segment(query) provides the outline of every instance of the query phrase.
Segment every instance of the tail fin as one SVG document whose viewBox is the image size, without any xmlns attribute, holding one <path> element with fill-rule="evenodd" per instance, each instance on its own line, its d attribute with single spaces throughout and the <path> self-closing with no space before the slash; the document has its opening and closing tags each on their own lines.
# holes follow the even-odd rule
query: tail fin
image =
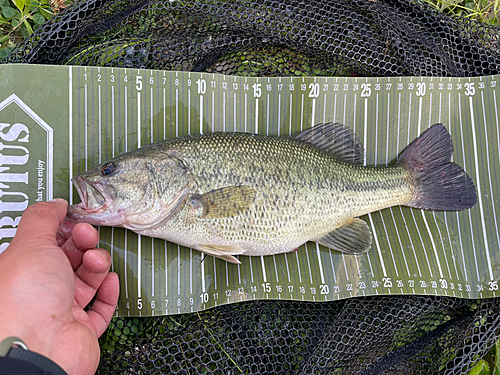
<svg viewBox="0 0 500 375">
<path fill-rule="evenodd" d="M 406 206 L 430 210 L 459 211 L 473 207 L 477 201 L 477 197 L 475 185 L 465 171 L 458 165 L 450 161 L 453 150 L 451 137 L 446 128 L 441 124 L 435 124 L 409 145 L 399 158 L 398 163 L 410 171 L 413 178 L 415 189 L 415 199 Z"/>
</svg>

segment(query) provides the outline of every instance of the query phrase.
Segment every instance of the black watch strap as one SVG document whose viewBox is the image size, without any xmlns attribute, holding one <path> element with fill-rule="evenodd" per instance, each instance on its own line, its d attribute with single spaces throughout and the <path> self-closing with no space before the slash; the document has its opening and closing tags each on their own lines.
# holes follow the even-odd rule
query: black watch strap
<svg viewBox="0 0 500 375">
<path fill-rule="evenodd" d="M 24 343 L 20 340 L 16 338 L 8 338 L 11 339 L 17 339 L 17 341 L 12 341 L 13 344 L 18 346 L 10 346 L 10 348 L 5 355 L 5 358 L 14 359 L 21 361 L 27 362 L 36 366 L 46 372 L 50 373 L 54 375 L 68 375 L 61 367 L 51 360 L 44 356 L 34 352 L 28 350 Z"/>
</svg>

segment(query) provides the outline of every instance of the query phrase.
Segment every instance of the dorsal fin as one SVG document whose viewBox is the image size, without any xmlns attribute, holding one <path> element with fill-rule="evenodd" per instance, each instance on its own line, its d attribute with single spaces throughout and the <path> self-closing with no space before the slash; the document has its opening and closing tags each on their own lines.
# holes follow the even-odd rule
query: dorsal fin
<svg viewBox="0 0 500 375">
<path fill-rule="evenodd" d="M 299 133 L 294 134 L 293 138 L 304 141 L 329 153 L 346 162 L 353 164 L 361 164 L 363 161 L 364 153 L 364 149 L 362 144 L 351 129 L 342 124 L 334 123 L 326 123 L 324 124 L 320 124 Z"/>
</svg>

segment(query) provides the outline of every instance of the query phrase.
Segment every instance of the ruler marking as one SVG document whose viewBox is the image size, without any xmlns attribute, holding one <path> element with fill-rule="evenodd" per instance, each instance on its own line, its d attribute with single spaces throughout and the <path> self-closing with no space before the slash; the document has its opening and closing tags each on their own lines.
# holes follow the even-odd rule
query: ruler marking
<svg viewBox="0 0 500 375">
<path fill-rule="evenodd" d="M 257 97 L 255 100 L 255 128 L 254 133 L 257 134 L 258 134 L 259 130 L 258 131 L 259 117 L 259 102 Z"/>
<path fill-rule="evenodd" d="M 336 122 L 336 117 L 337 101 L 337 93 L 335 93 L 334 98 L 334 102 L 333 117 L 333 121 Z"/>
<path fill-rule="evenodd" d="M 391 255 L 395 271 L 398 278 L 399 276 L 398 268 L 395 261 L 394 254 L 389 238 L 387 230 L 383 216 L 381 212 L 380 213 L 382 220 L 384 231 L 388 240 L 387 241 Z M 369 99 L 365 98 L 364 109 L 364 144 L 366 145 L 368 141 L 367 139 L 368 127 L 368 100 Z M 375 142 L 375 150 L 377 149 L 378 145 L 378 116 L 379 96 L 377 93 L 376 98 L 376 114 L 375 135 L 376 133 Z M 377 247 L 381 261 L 383 262 L 383 259 L 377 237 Z M 375 232 L 375 229 L 372 217 L 370 213 L 370 220 L 372 227 L 373 231 Z M 367 161 L 366 160 L 366 147 L 364 150 L 364 165 L 366 166 Z M 378 162 L 377 158 L 377 154 L 375 151 L 375 166 L 377 166 Z M 385 263 L 382 268 L 385 269 Z M 375 233 L 374 236 L 378 236 Z"/>
<path fill-rule="evenodd" d="M 303 131 L 303 126 L 304 108 L 304 94 L 301 94 L 301 101 L 300 118 L 300 131 Z"/>
<path fill-rule="evenodd" d="M 264 258 L 262 255 L 260 256 L 262 269 L 264 282 L 267 282 L 267 278 L 265 266 Z"/>
<path fill-rule="evenodd" d="M 204 293 L 206 292 L 205 277 L 205 270 L 204 263 L 205 265 L 205 260 L 202 260 L 201 263 L 201 274 L 202 292 Z"/>
<path fill-rule="evenodd" d="M 276 277 L 276 282 L 279 282 L 279 280 L 277 266 L 275 256 L 274 254 L 272 255 L 273 259 L 274 265 Z"/>
<path fill-rule="evenodd" d="M 487 158 L 487 166 L 489 182 L 490 192 L 491 196 L 490 197 L 490 201 L 495 202 L 494 194 L 492 186 L 491 177 L 491 169 L 490 164 L 489 153 L 487 150 L 486 154 Z M 485 138 L 487 144 L 488 136 L 486 118 L 484 99 L 484 95 L 482 91 L 481 93 L 483 113 L 483 118 L 485 133 Z M 497 240 L 497 244 L 500 244 L 499 232 L 498 228 L 495 204 L 491 205 L 493 211 L 493 215 L 495 227 L 495 231 Z M 491 106 L 489 106 L 490 110 L 491 115 Z"/>
<path fill-rule="evenodd" d="M 167 245 L 167 241 L 164 241 L 164 250 L 165 268 L 165 296 L 169 295 L 168 294 L 168 260 Z M 167 307 L 166 308 L 167 310 Z"/>
<path fill-rule="evenodd" d="M 389 159 L 389 140 L 391 137 L 389 136 L 390 132 L 390 117 L 391 119 L 390 112 L 390 93 L 388 93 L 387 98 L 387 121 L 386 128 L 387 126 L 386 135 L 386 159 L 385 163 L 388 167 Z M 397 226 L 392 207 L 389 210 L 391 214 L 392 220 L 396 229 L 396 233 L 401 250 L 403 247 L 399 230 L 397 230 Z M 407 273 L 409 277 L 411 276 L 407 259 L 406 258 L 405 251 L 401 251 L 404 261 L 406 267 Z M 385 222 L 383 213 L 381 213 L 382 220 L 384 224 L 384 228 L 386 231 L 386 235 L 389 240 L 387 231 L 385 226 Z M 399 137 L 399 116 L 398 119 L 398 127 L 397 132 Z M 400 148 L 397 141 L 396 145 L 396 149 Z M 396 150 L 396 156 L 398 153 Z M 388 241 L 390 247 L 390 241 Z M 392 253 L 392 246 L 391 251 Z"/>
<path fill-rule="evenodd" d="M 341 252 L 342 260 L 343 263 L 346 276 L 346 280 L 349 281 L 349 272 L 348 272 L 345 260 L 345 253 Z"/>
<path fill-rule="evenodd" d="M 311 118 L 311 126 L 312 128 L 315 124 L 315 119 L 316 103 L 316 99 L 312 99 L 312 103 Z"/>
<path fill-rule="evenodd" d="M 372 230 L 373 236 L 377 250 L 377 254 L 378 254 L 384 277 L 387 277 L 387 272 L 385 266 L 385 262 L 384 262 L 379 243 L 378 238 L 373 221 L 371 213 L 368 214 L 368 215 L 370 222 L 370 223 Z"/>
<path fill-rule="evenodd" d="M 494 100 L 493 99 L 494 104 L 495 114 L 496 123 L 497 133 L 497 142 L 498 150 L 499 164 L 500 162 L 500 129 L 499 120 L 497 103 L 496 94 L 496 90 L 493 90 L 493 94 Z"/>
<path fill-rule="evenodd" d="M 411 273 L 410 272 L 408 263 L 406 258 L 405 251 L 401 251 L 401 253 L 403 256 L 408 276 L 411 277 Z M 402 244 L 401 238 L 397 229 L 396 232 L 399 244 L 400 244 L 400 249 L 404 249 L 404 248 Z M 389 211 L 390 211 L 392 219 L 394 223 L 394 225 L 396 225 L 396 221 L 393 213 L 392 206 Z M 382 217 L 382 221 L 383 219 L 383 215 L 381 215 Z M 412 247 L 413 249 L 413 245 L 412 243 Z"/>
<path fill-rule="evenodd" d="M 363 132 L 363 143 L 365 147 L 363 147 L 363 166 L 367 166 L 367 159 L 366 161 L 367 155 L 366 147 L 367 143 L 367 138 L 368 118 L 368 100 L 369 99 L 365 98 L 364 103 L 364 114 L 363 123 L 364 127 Z M 356 97 L 358 95 L 355 95 L 355 99 Z"/>
<path fill-rule="evenodd" d="M 301 272 L 299 259 L 298 254 L 298 250 L 296 250 L 295 253 L 297 261 L 297 265 L 299 278 L 299 283 L 302 283 Z"/>
<path fill-rule="evenodd" d="M 277 135 L 280 136 L 281 122 L 281 94 L 282 93 L 278 94 L 278 112 L 277 117 Z"/>
<path fill-rule="evenodd" d="M 440 278 L 443 278 L 443 272 L 436 245 L 431 231 L 425 214 L 423 210 L 421 210 L 422 217 L 428 234 L 429 236 L 438 268 Z M 418 122 L 417 124 L 418 126 L 417 134 L 421 134 L 421 126 L 423 110 L 423 99 L 421 96 L 419 99 Z M 430 103 L 430 108 L 432 107 L 431 102 L 432 104 L 432 94 L 431 92 Z M 429 110 L 429 122 L 431 117 L 431 113 Z"/>
<path fill-rule="evenodd" d="M 356 119 L 357 113 L 356 111 L 357 107 L 357 96 L 355 93 L 354 97 L 353 114 L 353 131 L 355 135 L 356 133 L 356 129 L 357 117 Z M 364 149 L 364 159 L 366 156 L 366 149 Z"/>
<path fill-rule="evenodd" d="M 236 131 L 237 125 L 237 102 L 236 97 L 237 99 L 236 92 L 234 92 L 233 95 L 233 131 Z M 236 81 L 236 77 L 234 77 L 235 79 Z"/>
<path fill-rule="evenodd" d="M 465 151 L 464 140 L 463 125 L 462 121 L 461 100 L 461 93 L 458 94 L 459 115 L 460 131 L 460 136 L 462 149 L 463 167 L 466 171 Z M 470 223 L 472 246 L 475 250 L 475 245 L 474 234 L 471 221 Z M 466 281 L 468 281 L 467 268 L 465 262 L 465 257 L 462 249 L 462 252 L 464 269 L 466 276 Z M 473 254 L 476 261 L 476 269 L 478 280 L 479 278 L 479 272 L 477 266 L 476 254 L 474 250 Z M 459 224 L 459 214 L 460 213 L 456 212 L 457 218 Z M 471 219 L 470 210 L 469 212 L 469 222 Z M 462 236 L 460 234 L 459 238 L 461 243 Z"/>
<path fill-rule="evenodd" d="M 200 95 L 200 125 L 199 123 L 200 129 L 200 134 L 203 134 L 203 126 L 204 112 L 203 114 L 204 106 L 203 95 Z"/>
<path fill-rule="evenodd" d="M 178 110 L 179 106 L 179 98 L 178 91 L 179 91 L 176 87 L 175 94 L 175 98 L 176 106 L 175 104 L 176 109 L 175 109 L 176 127 L 176 137 L 180 136 L 179 135 L 179 114 Z"/>
<path fill-rule="evenodd" d="M 152 256 L 151 267 L 152 272 L 151 276 L 152 286 L 152 297 L 154 297 L 155 285 L 155 256 L 154 243 L 155 239 L 153 237 L 151 240 L 151 252 Z"/>
<path fill-rule="evenodd" d="M 214 282 L 215 290 L 219 289 L 218 288 L 217 283 L 218 285 L 217 280 L 217 274 L 216 259 L 217 258 L 213 257 L 214 271 Z"/>
<path fill-rule="evenodd" d="M 485 253 L 487 260 L 490 280 L 494 280 L 493 272 L 489 250 L 489 245 L 488 241 L 485 221 L 484 216 L 484 211 L 482 199 L 480 178 L 479 171 L 477 144 L 475 125 L 474 110 L 472 97 L 469 97 L 470 112 L 471 120 L 472 132 L 473 140 L 474 160 L 476 175 L 476 184 L 477 194 L 480 212 L 482 231 L 483 229 L 483 237 L 485 249 Z M 489 167 L 489 156 L 487 156 L 487 162 Z M 478 276 L 478 281 L 480 281 L 479 274 Z M 488 173 L 490 173 L 489 170 L 488 168 Z"/>
<path fill-rule="evenodd" d="M 328 251 L 329 250 L 330 259 L 333 275 L 335 284 L 336 283 L 337 283 L 336 273 L 335 270 L 333 260 L 331 249 L 329 247 Z"/>
<path fill-rule="evenodd" d="M 422 235 L 416 221 L 414 213 L 414 210 L 410 210 L 418 235 L 422 244 L 423 249 L 424 251 L 423 252 L 425 256 L 426 261 L 429 269 L 430 276 L 432 279 L 433 275 L 432 270 L 430 263 L 425 245 L 423 239 Z"/>
<path fill-rule="evenodd" d="M 292 108 L 293 100 L 292 93 L 290 93 L 290 100 L 289 98 L 290 108 L 289 125 L 289 135 L 292 135 L 292 119 L 293 113 Z"/>
<path fill-rule="evenodd" d="M 247 93 L 245 93 L 244 98 L 244 131 L 247 132 L 247 118 L 248 114 L 247 107 L 248 107 L 247 102 Z"/>
<path fill-rule="evenodd" d="M 389 130 L 390 128 L 390 117 L 391 119 L 390 112 L 390 93 L 388 93 L 387 98 L 387 111 L 386 138 L 386 166 L 388 165 L 389 155 L 389 140 L 391 137 L 389 136 L 390 132 Z"/>
<path fill-rule="evenodd" d="M 112 129 L 112 157 L 116 156 L 115 155 L 115 99 L 114 84 L 112 87 L 111 95 L 112 109 L 111 113 Z"/>
<path fill-rule="evenodd" d="M 141 239 L 142 235 L 138 235 L 137 240 L 137 255 L 138 267 L 137 271 L 138 291 L 138 298 L 141 298 L 141 285 L 142 277 L 141 273 L 142 269 L 142 251 L 141 247 L 142 243 Z"/>
<path fill-rule="evenodd" d="M 358 272 L 358 276 L 361 280 L 362 278 L 361 272 L 358 260 L 358 255 L 356 254 L 354 254 L 354 257 L 356 265 Z"/>
<path fill-rule="evenodd" d="M 269 94 L 267 94 L 267 99 L 266 120 L 266 135 L 269 135 L 269 112 L 270 114 L 269 105 Z"/>
<path fill-rule="evenodd" d="M 142 147 L 141 146 L 141 92 L 137 92 L 137 123 L 138 143 L 138 148 Z"/>
<path fill-rule="evenodd" d="M 325 93 L 324 97 L 323 108 L 323 121 L 321 122 L 326 123 L 326 109 L 327 105 L 326 102 L 327 96 Z"/>
<path fill-rule="evenodd" d="M 181 262 L 180 249 L 180 245 L 177 245 L 177 267 L 177 283 L 178 281 L 177 288 L 177 294 L 180 295 L 181 275 L 180 268 L 181 270 Z"/>
<path fill-rule="evenodd" d="M 98 88 L 98 161 L 100 165 L 102 161 L 102 155 L 101 157 L 102 151 L 102 114 L 101 93 L 101 86 L 99 83 Z M 98 73 L 100 71 L 99 67 L 98 69 Z"/>
<path fill-rule="evenodd" d="M 166 88 L 163 88 L 163 108 L 162 106 L 163 112 L 163 139 L 166 139 Z"/>
<path fill-rule="evenodd" d="M 366 253 L 366 255 L 368 260 L 370 271 L 371 276 L 374 277 L 374 273 L 373 270 L 370 256 L 370 252 Z"/>
<path fill-rule="evenodd" d="M 438 228 L 439 237 L 441 240 L 442 247 L 443 249 L 443 253 L 445 258 L 445 262 L 447 266 L 449 278 L 451 279 L 452 277 L 445 245 L 442 233 L 437 221 L 436 215 L 434 211 L 432 213 L 437 230 Z M 439 121 L 437 122 L 441 123 L 440 118 L 441 120 L 442 102 L 442 97 L 441 92 L 439 98 L 438 115 Z M 429 110 L 431 114 L 432 102 L 432 91 L 430 94 L 429 108 L 430 106 Z M 432 127 L 431 116 L 429 116 L 429 121 L 428 128 Z M 445 212 L 444 217 L 445 215 L 445 222 L 447 226 L 446 217 Z"/>
<path fill-rule="evenodd" d="M 211 127 L 211 131 L 214 132 L 215 130 L 215 91 L 212 91 L 212 96 L 211 117 L 212 124 Z"/>
<path fill-rule="evenodd" d="M 311 284 L 313 284 L 312 272 L 311 267 L 309 256 L 309 250 L 306 242 L 305 246 L 305 250 L 308 267 L 310 279 Z"/>
<path fill-rule="evenodd" d="M 325 284 L 325 279 L 324 274 L 321 257 L 319 245 L 320 244 L 316 243 L 316 247 L 318 259 L 318 263 L 320 272 L 321 283 L 324 284 Z"/>
<path fill-rule="evenodd" d="M 251 279 L 252 284 L 254 281 L 253 268 L 252 263 L 253 257 L 250 257 L 248 258 L 249 260 L 250 269 Z"/>
<path fill-rule="evenodd" d="M 153 113 L 154 113 L 153 105 L 154 101 L 153 96 L 153 88 L 150 88 L 150 128 L 151 138 L 150 143 L 154 143 L 154 117 Z"/>
<path fill-rule="evenodd" d="M 343 114 L 343 118 L 342 123 L 345 124 L 346 124 L 346 108 L 347 98 L 347 94 L 344 94 L 344 99 Z"/>
<path fill-rule="evenodd" d="M 425 256 L 429 270 L 430 276 L 433 277 L 432 269 L 431 269 L 426 248 L 415 217 L 413 208 L 410 211 L 412 216 L 413 222 L 415 226 L 422 245 L 423 252 Z M 412 103 L 412 92 L 410 92 L 409 99 L 408 119 L 407 134 L 407 143 L 406 141 L 407 148 L 410 144 L 411 126 Z M 416 262 L 418 262 L 415 251 L 414 251 Z M 417 126 L 420 127 L 420 123 L 418 123 Z M 421 110 L 418 111 L 421 112 Z M 408 232 L 409 234 L 409 229 Z"/>
<path fill-rule="evenodd" d="M 84 89 L 84 105 L 85 109 L 84 116 L 85 128 L 84 126 L 85 132 L 84 130 L 85 140 L 85 168 L 86 172 L 89 168 L 88 167 L 88 87 L 86 83 L 85 82 Z"/>
<path fill-rule="evenodd" d="M 72 78 L 72 67 L 69 67 L 68 71 L 69 73 L 68 82 L 69 80 L 69 96 L 68 94 L 69 102 L 69 146 L 69 189 L 69 204 L 72 205 L 73 203 L 73 188 L 71 179 L 73 176 L 73 98 L 72 83 L 73 85 Z"/>
<path fill-rule="evenodd" d="M 189 273 L 190 277 L 189 278 L 190 282 L 189 286 L 191 296 L 193 293 L 193 252 L 192 248 L 189 249 L 190 253 L 190 258 Z"/>
<path fill-rule="evenodd" d="M 429 236 L 436 260 L 438 267 L 440 278 L 444 278 L 443 273 L 441 265 L 438 254 L 436 245 L 433 237 L 425 214 L 423 210 L 421 210 L 421 212 L 425 226 L 429 235 Z"/>
<path fill-rule="evenodd" d="M 375 118 L 375 139 L 374 156 L 375 166 L 378 165 L 378 138 L 379 108 L 379 95 L 377 92 L 376 97 L 376 103 L 375 107 L 376 111 Z M 365 111 L 368 105 L 367 100 L 366 98 L 365 105 Z M 365 133 L 367 132 L 368 126 L 365 126 Z M 367 125 L 368 121 L 366 121 Z M 378 77 L 377 80 L 378 82 Z"/>
<path fill-rule="evenodd" d="M 224 90 L 223 95 L 223 122 L 223 132 L 227 131 L 226 130 L 226 93 Z M 225 75 L 224 78 L 225 80 Z"/>
<path fill-rule="evenodd" d="M 465 264 L 464 249 L 463 251 L 462 236 L 460 235 L 458 236 L 462 257 L 462 259 L 464 267 L 464 272 L 466 281 L 468 281 L 467 270 Z M 450 231 L 448 227 L 447 218 L 447 214 L 445 211 L 445 221 L 448 233 L 450 244 L 450 248 L 453 249 L 452 243 L 451 240 Z M 455 257 L 453 257 L 454 260 L 457 277 L 458 280 L 460 280 L 458 274 L 459 276 Z M 460 221 L 459 216 L 457 211 L 456 215 L 457 219 L 457 228 L 460 228 Z M 451 105 L 449 105 L 448 108 L 448 118 L 452 119 L 451 118 Z M 451 93 L 452 92 L 448 93 L 448 103 L 451 103 Z M 451 137 L 452 133 L 451 126 L 448 130 L 449 130 L 450 134 Z M 453 154 L 451 157 L 451 161 L 453 161 Z"/>
<path fill-rule="evenodd" d="M 289 266 L 287 257 L 287 253 L 284 253 L 285 260 L 287 272 L 288 280 L 289 284 L 291 281 L 289 269 Z"/>
<path fill-rule="evenodd" d="M 226 278 L 226 286 L 229 287 L 229 278 L 228 263 L 229 262 L 225 261 Z"/>
</svg>

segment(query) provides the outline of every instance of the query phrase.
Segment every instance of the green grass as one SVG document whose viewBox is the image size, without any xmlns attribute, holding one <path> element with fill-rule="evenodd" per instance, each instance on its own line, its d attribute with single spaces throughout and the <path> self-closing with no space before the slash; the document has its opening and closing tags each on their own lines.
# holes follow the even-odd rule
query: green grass
<svg viewBox="0 0 500 375">
<path fill-rule="evenodd" d="M 51 0 L 0 0 L 0 59 L 8 55 L 11 50 L 29 36 L 49 19 L 53 17 L 55 13 L 61 8 L 61 0 L 57 1 Z"/>
<path fill-rule="evenodd" d="M 463 17 L 484 23 L 498 26 L 499 24 L 500 0 L 424 0 L 444 13 L 456 17 Z"/>
</svg>

